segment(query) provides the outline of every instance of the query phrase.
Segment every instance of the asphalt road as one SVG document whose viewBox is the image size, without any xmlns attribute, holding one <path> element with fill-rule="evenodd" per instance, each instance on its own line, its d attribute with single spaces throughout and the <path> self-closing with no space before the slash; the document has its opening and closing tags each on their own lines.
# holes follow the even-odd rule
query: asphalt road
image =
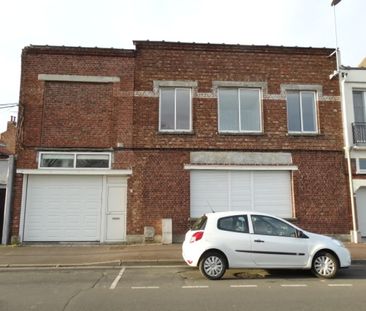
<svg viewBox="0 0 366 311">
<path fill-rule="evenodd" d="M 311 273 L 304 271 L 288 271 L 234 270 L 227 272 L 224 279 L 219 281 L 209 281 L 203 278 L 197 270 L 185 266 L 173 267 L 135 267 L 79 269 L 0 270 L 0 310 L 92 310 L 119 310 L 136 311 L 155 310 L 164 311 L 187 310 L 192 311 L 201 310 L 252 310 L 292 310 L 348 310 L 365 310 L 366 300 L 366 264 L 357 264 L 346 270 L 342 270 L 335 280 L 323 280 L 313 277 Z"/>
</svg>

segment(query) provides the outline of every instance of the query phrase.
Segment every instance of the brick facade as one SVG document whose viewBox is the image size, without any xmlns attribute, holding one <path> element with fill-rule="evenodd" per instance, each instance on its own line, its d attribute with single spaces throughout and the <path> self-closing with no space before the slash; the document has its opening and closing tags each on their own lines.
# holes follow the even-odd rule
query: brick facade
<svg viewBox="0 0 366 311">
<path fill-rule="evenodd" d="M 39 150 L 108 150 L 113 152 L 113 169 L 133 169 L 128 181 L 127 235 L 142 235 L 145 226 L 153 226 L 157 233 L 161 234 L 161 218 L 173 218 L 173 234 L 181 235 L 186 231 L 190 214 L 190 174 L 183 166 L 190 163 L 190 152 L 197 151 L 289 152 L 292 156 L 293 162 L 298 168 L 292 179 L 295 222 L 306 229 L 322 233 L 337 234 L 348 234 L 351 227 L 351 219 L 347 186 L 347 175 L 343 152 L 342 123 L 338 81 L 328 79 L 336 66 L 335 57 L 329 57 L 332 49 L 293 48 L 283 47 L 172 43 L 137 41 L 135 50 L 100 49 L 32 46 L 23 49 L 21 85 L 17 168 L 37 169 L 36 157 Z M 263 134 L 223 134 L 218 132 L 217 83 L 224 81 L 261 84 L 263 95 L 262 106 Z M 155 81 L 196 81 L 197 87 L 192 87 L 192 133 L 159 133 L 159 95 Z M 290 135 L 287 130 L 287 117 L 285 87 L 290 85 L 302 87 L 312 85 L 318 89 L 317 109 L 319 133 L 315 135 Z M 39 81 L 39 74 L 119 77 L 120 81 L 111 83 L 70 83 L 62 81 Z M 16 174 L 12 235 L 18 235 L 22 188 L 22 174 Z"/>
</svg>

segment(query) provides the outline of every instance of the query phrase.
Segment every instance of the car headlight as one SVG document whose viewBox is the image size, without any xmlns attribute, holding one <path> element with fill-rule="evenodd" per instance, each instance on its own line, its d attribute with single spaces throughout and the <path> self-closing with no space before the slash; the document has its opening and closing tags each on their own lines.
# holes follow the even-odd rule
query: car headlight
<svg viewBox="0 0 366 311">
<path fill-rule="evenodd" d="M 332 240 L 337 246 L 345 248 L 345 244 L 344 246 L 343 242 L 340 241 L 335 239 L 332 239 Z"/>
</svg>

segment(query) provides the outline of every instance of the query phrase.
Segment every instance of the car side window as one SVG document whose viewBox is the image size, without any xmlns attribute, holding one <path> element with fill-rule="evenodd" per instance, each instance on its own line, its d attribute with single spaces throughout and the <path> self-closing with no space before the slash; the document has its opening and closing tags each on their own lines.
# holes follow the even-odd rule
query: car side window
<svg viewBox="0 0 366 311">
<path fill-rule="evenodd" d="M 235 216 L 224 217 L 219 219 L 218 218 L 217 228 L 221 230 L 236 232 L 245 233 L 249 233 L 249 229 L 248 225 L 247 216 L 243 215 L 237 215 Z"/>
<path fill-rule="evenodd" d="M 265 235 L 279 236 L 288 237 L 297 237 L 296 229 L 288 224 L 278 219 L 267 216 L 259 215 L 252 215 L 251 217 L 253 226 L 254 234 Z"/>
</svg>

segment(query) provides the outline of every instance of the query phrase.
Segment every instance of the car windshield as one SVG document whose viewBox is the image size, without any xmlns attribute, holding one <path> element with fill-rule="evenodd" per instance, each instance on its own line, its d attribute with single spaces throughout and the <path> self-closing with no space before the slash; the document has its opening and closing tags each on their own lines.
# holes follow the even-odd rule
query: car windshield
<svg viewBox="0 0 366 311">
<path fill-rule="evenodd" d="M 205 215 L 203 216 L 198 219 L 197 220 L 192 226 L 191 230 L 203 230 L 205 229 L 206 221 L 207 223 L 207 218 Z"/>
</svg>

